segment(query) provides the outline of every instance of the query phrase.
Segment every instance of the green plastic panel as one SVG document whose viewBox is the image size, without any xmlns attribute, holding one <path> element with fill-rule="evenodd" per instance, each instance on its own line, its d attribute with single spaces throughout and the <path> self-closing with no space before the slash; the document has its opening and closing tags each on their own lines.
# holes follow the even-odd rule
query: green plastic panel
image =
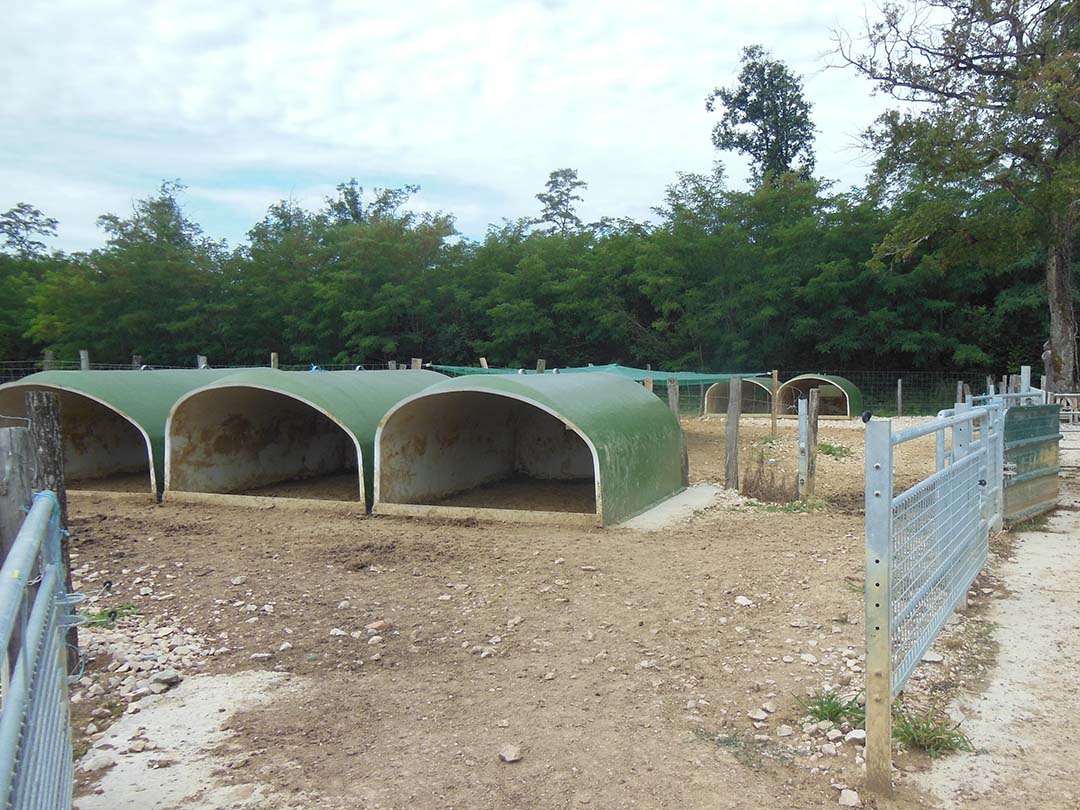
<svg viewBox="0 0 1080 810">
<path fill-rule="evenodd" d="M 478 392 L 506 396 L 544 409 L 577 431 L 595 451 L 595 462 L 599 472 L 600 521 L 604 526 L 620 523 L 644 511 L 684 489 L 687 484 L 684 441 L 678 419 L 657 397 L 635 382 L 622 376 L 600 372 L 584 374 L 500 375 L 467 376 L 446 380 L 399 404 L 383 419 L 383 426 L 412 401 L 454 392 Z"/>
<path fill-rule="evenodd" d="M 1004 520 L 1014 523 L 1028 519 L 1056 507 L 1059 493 L 1059 426 L 1060 404 L 1010 407 L 1005 414 L 1005 460 L 1011 474 L 1005 477 L 1004 508 Z"/>
</svg>

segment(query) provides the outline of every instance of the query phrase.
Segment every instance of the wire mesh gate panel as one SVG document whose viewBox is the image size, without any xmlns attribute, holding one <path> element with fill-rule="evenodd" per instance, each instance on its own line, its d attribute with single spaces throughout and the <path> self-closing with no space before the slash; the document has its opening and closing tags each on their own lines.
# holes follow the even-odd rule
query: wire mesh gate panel
<svg viewBox="0 0 1080 810">
<path fill-rule="evenodd" d="M 1007 474 L 1005 481 L 1004 517 L 1007 522 L 1017 522 L 1025 520 L 1055 508 L 1059 493 L 1059 465 L 1058 452 L 1060 438 L 1060 404 L 1009 407 L 1005 417 L 1004 442 Z"/>
<path fill-rule="evenodd" d="M 65 592 L 60 552 L 59 504 L 51 491 L 38 494 L 0 572 L 0 639 L 3 643 L 2 702 L 0 709 L 0 807 L 31 810 L 57 810 L 71 808 L 73 781 L 72 745 L 67 684 L 67 660 L 65 643 L 71 600 Z"/>
<path fill-rule="evenodd" d="M 890 420 L 872 420 L 866 427 L 866 566 L 865 594 L 867 665 L 867 773 L 869 789 L 886 794 L 891 791 L 891 705 L 988 558 L 989 531 L 1001 524 L 1003 411 L 999 404 L 978 408 L 959 404 L 955 411 L 932 422 L 893 433 Z M 937 439 L 936 472 L 908 489 L 894 496 L 893 453 L 895 446 L 934 433 Z"/>
</svg>

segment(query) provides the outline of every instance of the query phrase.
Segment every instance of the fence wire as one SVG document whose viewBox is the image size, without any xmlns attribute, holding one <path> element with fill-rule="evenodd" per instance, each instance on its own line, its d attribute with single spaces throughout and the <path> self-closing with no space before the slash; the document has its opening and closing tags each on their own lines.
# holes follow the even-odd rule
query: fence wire
<svg viewBox="0 0 1080 810">
<path fill-rule="evenodd" d="M 986 465 L 986 452 L 984 448 L 939 471 L 894 499 L 893 506 L 891 609 L 893 691 L 895 696 L 908 678 L 987 558 L 987 531 L 982 516 L 981 474 Z"/>
</svg>

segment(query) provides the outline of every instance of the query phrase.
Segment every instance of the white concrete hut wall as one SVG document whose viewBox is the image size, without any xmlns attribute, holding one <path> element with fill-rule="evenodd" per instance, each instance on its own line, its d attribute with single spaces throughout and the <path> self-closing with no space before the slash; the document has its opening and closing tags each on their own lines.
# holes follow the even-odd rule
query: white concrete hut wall
<svg viewBox="0 0 1080 810">
<path fill-rule="evenodd" d="M 391 413 L 380 428 L 377 438 L 377 499 L 382 503 L 430 504 L 444 497 L 521 473 L 533 478 L 569 480 L 595 478 L 595 456 L 582 437 L 556 417 L 538 407 L 505 395 L 485 392 L 450 392 L 413 398 Z"/>
<path fill-rule="evenodd" d="M 218 386 L 191 394 L 176 405 L 168 420 L 166 439 L 166 489 L 180 492 L 235 493 L 283 482 L 349 471 L 358 473 L 358 498 L 363 499 L 360 450 L 350 433 L 313 405 L 284 394 L 250 386 Z"/>
<path fill-rule="evenodd" d="M 126 417 L 105 404 L 83 394 L 57 389 L 51 386 L 29 385 L 5 389 L 0 394 L 0 413 L 13 416 L 25 416 L 25 394 L 30 391 L 52 391 L 58 395 L 61 414 L 61 431 L 64 445 L 65 463 L 65 476 L 68 482 L 77 486 L 80 480 L 90 480 L 116 475 L 144 472 L 152 479 L 149 441 L 141 429 Z"/>
</svg>

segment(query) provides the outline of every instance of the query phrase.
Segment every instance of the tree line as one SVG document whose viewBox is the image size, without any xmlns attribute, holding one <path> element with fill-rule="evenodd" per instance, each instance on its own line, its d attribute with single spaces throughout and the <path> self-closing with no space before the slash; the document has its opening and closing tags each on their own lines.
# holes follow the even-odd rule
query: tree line
<svg viewBox="0 0 1080 810">
<path fill-rule="evenodd" d="M 137 353 L 153 363 L 186 365 L 199 352 L 222 364 L 264 363 L 272 350 L 286 363 L 376 363 L 416 356 L 447 363 L 525 366 L 543 356 L 550 366 L 611 362 L 687 370 L 838 369 L 1001 369 L 1039 358 L 1049 337 L 1064 386 L 1075 385 L 1076 200 L 1080 198 L 1080 98 L 1076 3 L 958 3 L 941 1 L 953 18 L 929 30 L 917 11 L 925 2 L 886 7 L 858 52 L 840 33 L 836 52 L 892 94 L 931 102 L 921 112 L 886 114 L 865 134 L 878 162 L 864 186 L 842 191 L 814 173 L 812 106 L 803 96 L 801 80 L 757 45 L 746 48 L 736 85 L 711 92 L 706 103 L 722 113 L 711 137 L 718 150 L 744 152 L 754 168 L 748 187 L 730 188 L 720 163 L 709 174 L 679 173 L 647 222 L 618 218 L 583 223 L 576 208 L 589 187 L 573 168 L 554 170 L 538 195 L 537 216 L 494 224 L 480 241 L 461 238 L 450 213 L 418 213 L 409 206 L 416 187 L 365 190 L 352 178 L 314 210 L 287 199 L 273 204 L 238 247 L 210 238 L 184 213 L 181 184 L 171 181 L 135 204 L 130 216 L 102 215 L 105 245 L 85 253 L 48 252 L 44 243 L 58 224 L 28 203 L 0 215 L 0 296 L 0 358 L 36 357 L 46 347 L 65 357 L 88 347 L 96 358 L 121 363 Z"/>
</svg>

